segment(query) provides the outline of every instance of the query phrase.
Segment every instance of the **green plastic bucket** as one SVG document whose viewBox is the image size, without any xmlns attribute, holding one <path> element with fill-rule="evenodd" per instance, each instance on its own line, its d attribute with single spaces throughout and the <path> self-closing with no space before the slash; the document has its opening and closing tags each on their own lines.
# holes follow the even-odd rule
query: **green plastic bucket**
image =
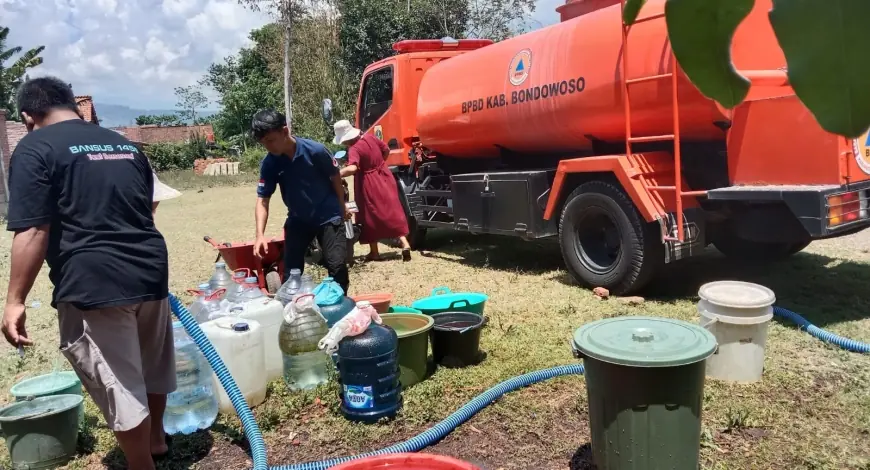
<svg viewBox="0 0 870 470">
<path fill-rule="evenodd" d="M 423 314 L 420 310 L 404 306 L 391 306 L 388 310 L 389 314 L 397 313 L 416 314 Z"/>
<path fill-rule="evenodd" d="M 398 335 L 398 357 L 400 368 L 400 381 L 403 388 L 407 388 L 420 382 L 425 379 L 428 367 L 428 358 L 429 332 L 434 325 L 434 318 L 425 315 L 404 313 L 389 313 L 380 316 L 384 325 L 391 327 Z"/>
<path fill-rule="evenodd" d="M 30 397 L 38 398 L 46 396 L 63 395 L 82 395 L 82 383 L 74 371 L 62 371 L 58 372 L 42 375 L 24 380 L 12 386 L 9 393 L 14 397 L 16 401 L 22 401 Z M 82 403 L 79 410 L 79 425 L 82 426 L 84 422 L 84 404 Z"/>
<path fill-rule="evenodd" d="M 683 321 L 650 317 L 617 317 L 585 324 L 574 333 L 574 356 L 584 359 L 589 408 L 589 422 L 594 463 L 599 470 L 671 468 L 680 469 L 699 469 L 702 403 L 705 374 L 705 360 L 717 350 L 716 338 L 704 328 Z"/>
<path fill-rule="evenodd" d="M 84 400 L 81 395 L 68 394 L 47 396 L 17 402 L 0 409 L 0 432 L 4 436 L 11 459 L 13 470 L 44 470 L 58 468 L 68 463 L 75 455 L 79 429 L 78 422 L 78 410 Z"/>
<path fill-rule="evenodd" d="M 433 290 L 430 297 L 423 298 L 412 303 L 411 307 L 418 310 L 427 315 L 432 315 L 445 312 L 464 312 L 475 313 L 479 315 L 483 315 L 485 303 L 488 299 L 487 295 L 480 293 L 454 293 L 447 287 L 438 287 Z"/>
</svg>

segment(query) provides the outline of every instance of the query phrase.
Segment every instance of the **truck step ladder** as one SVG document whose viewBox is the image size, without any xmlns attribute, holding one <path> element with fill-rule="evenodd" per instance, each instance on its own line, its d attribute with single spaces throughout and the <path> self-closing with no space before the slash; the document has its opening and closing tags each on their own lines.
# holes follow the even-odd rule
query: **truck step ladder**
<svg viewBox="0 0 870 470">
<path fill-rule="evenodd" d="M 661 142 L 673 141 L 674 149 L 674 186 L 649 186 L 648 189 L 661 193 L 666 192 L 674 192 L 676 200 L 676 214 L 677 237 L 670 236 L 670 232 L 663 235 L 664 242 L 685 242 L 683 204 L 683 198 L 706 195 L 707 191 L 683 191 L 682 184 L 681 154 L 678 91 L 679 66 L 671 48 L 670 54 L 671 72 L 629 79 L 628 74 L 628 38 L 632 26 L 625 25 L 620 14 L 620 21 L 622 28 L 622 77 L 626 131 L 626 156 L 633 155 L 632 144 L 638 143 Z M 632 85 L 666 79 L 671 80 L 672 96 L 673 134 L 642 136 L 636 136 L 632 134 L 630 95 L 629 90 Z M 643 17 L 639 17 L 634 24 L 638 24 L 649 21 L 664 19 L 664 13 L 660 13 Z M 626 0 L 621 0 L 621 11 L 624 12 Z"/>
</svg>

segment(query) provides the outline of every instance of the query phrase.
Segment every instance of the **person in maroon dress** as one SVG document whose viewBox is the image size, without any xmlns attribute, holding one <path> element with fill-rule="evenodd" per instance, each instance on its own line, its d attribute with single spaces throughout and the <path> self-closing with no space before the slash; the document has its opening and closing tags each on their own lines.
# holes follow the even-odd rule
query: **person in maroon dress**
<svg viewBox="0 0 870 470">
<path fill-rule="evenodd" d="M 341 170 L 341 177 L 354 176 L 354 199 L 358 207 L 357 221 L 362 227 L 360 243 L 370 245 L 370 251 L 366 261 L 375 261 L 379 259 L 378 240 L 398 238 L 402 246 L 402 257 L 404 261 L 411 261 L 411 250 L 407 237 L 409 229 L 405 213 L 398 197 L 398 190 L 395 179 L 385 162 L 390 150 L 383 141 L 370 134 L 364 134 L 347 120 L 342 120 L 334 124 L 335 135 L 334 144 L 346 146 L 348 155 L 347 166 Z"/>
</svg>

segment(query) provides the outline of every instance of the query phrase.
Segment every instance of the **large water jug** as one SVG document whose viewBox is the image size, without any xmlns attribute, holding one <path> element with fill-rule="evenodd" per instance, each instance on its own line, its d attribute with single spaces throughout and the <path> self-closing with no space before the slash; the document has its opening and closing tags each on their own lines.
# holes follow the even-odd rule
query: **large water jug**
<svg viewBox="0 0 870 470">
<path fill-rule="evenodd" d="M 248 270 L 238 270 L 233 273 L 233 284 L 229 287 L 225 297 L 228 303 L 236 303 L 239 293 L 244 289 L 245 281 L 249 276 L 250 278 Z"/>
<path fill-rule="evenodd" d="M 264 355 L 267 381 L 274 380 L 283 376 L 283 358 L 279 343 L 279 332 L 284 319 L 283 314 L 284 309 L 280 302 L 265 296 L 241 303 L 233 309 L 238 318 L 255 320 L 261 325 L 263 332 L 263 339 Z"/>
<path fill-rule="evenodd" d="M 240 391 L 251 408 L 265 401 L 267 381 L 266 377 L 262 327 L 257 321 L 232 317 L 223 317 L 203 324 L 201 327 L 233 377 Z M 213 383 L 218 393 L 219 412 L 227 414 L 235 414 L 234 408 L 216 375 L 212 374 Z"/>
<path fill-rule="evenodd" d="M 193 341 L 187 334 L 180 322 L 176 321 L 173 325 L 173 329 L 177 386 L 176 390 L 168 395 L 163 421 L 164 431 L 170 435 L 181 433 L 187 435 L 200 430 L 208 429 L 214 422 L 218 413 L 218 400 L 214 390 L 212 378 L 212 371 L 197 345 Z"/>
<path fill-rule="evenodd" d="M 291 269 L 288 280 L 280 287 L 275 296 L 276 300 L 278 300 L 285 306 L 290 303 L 293 298 L 298 292 L 302 285 L 302 274 L 300 269 Z"/>
<path fill-rule="evenodd" d="M 220 298 L 224 294 L 224 290 L 213 291 L 208 284 L 201 284 L 198 290 L 187 291 L 196 296 L 196 300 L 191 304 L 190 311 L 198 323 L 204 323 L 222 315 L 222 306 Z"/>
<path fill-rule="evenodd" d="M 340 411 L 349 420 L 358 422 L 373 423 L 383 418 L 393 418 L 402 407 L 401 385 L 399 381 L 400 373 L 397 350 L 398 346 L 398 338 L 396 332 L 388 326 L 372 323 L 365 332 L 357 336 L 348 336 L 341 340 L 337 350 L 341 401 Z"/>
<path fill-rule="evenodd" d="M 322 315 L 327 321 L 327 326 L 330 328 L 343 318 L 355 308 L 355 304 L 354 300 L 343 295 L 339 303 L 330 305 L 318 305 Z"/>
<path fill-rule="evenodd" d="M 303 294 L 312 293 L 314 289 L 315 289 L 317 285 L 310 274 L 303 274 L 301 277 L 301 284 L 297 294 Z"/>
<path fill-rule="evenodd" d="M 283 372 L 285 381 L 291 390 L 304 390 L 314 388 L 328 381 L 330 370 L 334 367 L 330 357 L 318 349 L 318 343 L 328 332 L 326 322 L 319 312 L 314 300 L 313 294 L 304 294 L 298 296 L 289 304 L 285 308 L 284 320 L 280 328 L 279 343 L 283 356 Z"/>
<path fill-rule="evenodd" d="M 209 280 L 209 284 L 212 290 L 216 291 L 219 289 L 229 289 L 233 283 L 232 276 L 227 270 L 226 263 L 222 262 L 217 262 L 215 266 L 214 272 Z M 225 293 L 221 298 L 225 297 Z"/>
</svg>

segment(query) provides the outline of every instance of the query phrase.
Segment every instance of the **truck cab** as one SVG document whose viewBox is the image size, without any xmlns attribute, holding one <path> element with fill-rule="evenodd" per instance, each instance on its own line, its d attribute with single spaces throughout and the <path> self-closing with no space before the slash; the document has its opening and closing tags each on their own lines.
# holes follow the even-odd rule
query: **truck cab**
<svg viewBox="0 0 870 470">
<path fill-rule="evenodd" d="M 356 118 L 356 126 L 365 133 L 371 133 L 385 142 L 391 150 L 386 163 L 391 166 L 410 166 L 409 155 L 418 136 L 416 129 L 417 97 L 422 78 L 429 69 L 443 60 L 492 44 L 492 41 L 475 39 L 457 40 L 450 38 L 436 40 L 407 40 L 396 43 L 393 47 L 397 55 L 382 60 L 367 67 L 364 72 L 357 101 Z"/>
</svg>

